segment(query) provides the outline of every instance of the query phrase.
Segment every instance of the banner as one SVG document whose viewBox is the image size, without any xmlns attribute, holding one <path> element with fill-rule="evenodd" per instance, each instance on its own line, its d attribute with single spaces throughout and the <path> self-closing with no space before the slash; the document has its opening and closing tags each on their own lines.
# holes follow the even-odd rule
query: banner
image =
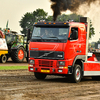
<svg viewBox="0 0 100 100">
<path fill-rule="evenodd" d="M 8 50 L 7 43 L 6 45 L 6 40 L 2 38 L 0 38 L 0 50 Z"/>
</svg>

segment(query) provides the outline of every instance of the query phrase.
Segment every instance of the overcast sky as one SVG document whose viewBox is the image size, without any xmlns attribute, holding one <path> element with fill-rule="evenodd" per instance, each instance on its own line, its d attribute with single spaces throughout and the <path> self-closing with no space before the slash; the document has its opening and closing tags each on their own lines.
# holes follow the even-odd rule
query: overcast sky
<svg viewBox="0 0 100 100">
<path fill-rule="evenodd" d="M 19 22 L 24 14 L 27 12 L 32 12 L 39 8 L 43 9 L 46 13 L 47 11 L 49 15 L 52 15 L 52 9 L 50 8 L 51 2 L 48 0 L 0 0 L 0 26 L 1 28 L 5 28 L 6 26 L 7 20 L 9 20 L 9 24 L 8 25 L 11 29 L 11 30 L 15 31 L 20 32 L 21 28 L 19 25 Z"/>
<path fill-rule="evenodd" d="M 52 15 L 53 13 L 51 8 L 50 7 L 51 4 L 50 0 L 0 0 L 0 27 L 2 28 L 6 28 L 7 21 L 9 21 L 8 26 L 11 30 L 16 31 L 19 33 L 21 29 L 20 25 L 19 27 L 19 22 L 24 14 L 28 12 L 32 12 L 39 8 L 45 10 L 43 11 L 48 12 L 49 15 Z M 99 21 L 100 17 L 100 13 L 99 15 L 100 10 L 100 6 L 97 2 L 97 4 L 95 4 L 93 3 L 90 9 L 90 11 L 88 8 L 88 13 L 85 15 L 83 16 L 87 17 L 87 16 L 92 20 L 96 33 L 96 35 L 90 40 L 92 41 L 96 41 L 100 38 L 99 34 L 100 36 L 100 24 L 99 26 L 100 20 Z M 71 13 L 68 11 L 66 12 L 62 12 L 66 14 Z M 83 6 L 82 10 L 83 9 L 84 12 L 85 7 Z M 80 11 L 82 11 L 81 9 Z M 98 7 L 97 5 L 98 4 Z M 87 8 L 86 9 L 87 11 Z"/>
</svg>

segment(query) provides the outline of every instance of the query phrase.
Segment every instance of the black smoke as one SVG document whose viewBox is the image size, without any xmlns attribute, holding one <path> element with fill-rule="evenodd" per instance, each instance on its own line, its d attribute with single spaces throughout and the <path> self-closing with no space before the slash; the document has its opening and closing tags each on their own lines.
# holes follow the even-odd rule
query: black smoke
<svg viewBox="0 0 100 100">
<path fill-rule="evenodd" d="M 62 11 L 71 10 L 69 11 L 76 12 L 80 5 L 85 4 L 85 3 L 89 5 L 88 6 L 93 2 L 98 1 L 96 0 L 50 0 L 52 3 L 51 7 L 53 11 L 53 20 L 56 21 L 58 15 L 60 15 Z"/>
</svg>

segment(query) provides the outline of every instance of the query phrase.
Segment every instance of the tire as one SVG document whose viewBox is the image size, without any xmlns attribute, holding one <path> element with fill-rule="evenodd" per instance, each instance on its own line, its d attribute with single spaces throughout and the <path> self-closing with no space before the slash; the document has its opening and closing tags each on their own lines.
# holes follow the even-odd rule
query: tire
<svg viewBox="0 0 100 100">
<path fill-rule="evenodd" d="M 6 63 L 7 61 L 7 56 L 6 55 L 2 55 L 0 61 L 2 63 Z"/>
<path fill-rule="evenodd" d="M 72 83 L 73 82 L 76 83 L 80 82 L 82 77 L 82 73 L 81 66 L 76 64 L 74 67 L 73 74 L 72 74 L 70 79 Z"/>
<path fill-rule="evenodd" d="M 46 74 L 34 72 L 35 77 L 40 80 L 41 80 L 45 79 L 47 75 Z"/>
<path fill-rule="evenodd" d="M 12 62 L 20 63 L 24 61 L 25 55 L 25 51 L 23 47 L 19 47 L 19 48 L 13 51 L 11 57 L 11 59 L 14 61 Z"/>
</svg>

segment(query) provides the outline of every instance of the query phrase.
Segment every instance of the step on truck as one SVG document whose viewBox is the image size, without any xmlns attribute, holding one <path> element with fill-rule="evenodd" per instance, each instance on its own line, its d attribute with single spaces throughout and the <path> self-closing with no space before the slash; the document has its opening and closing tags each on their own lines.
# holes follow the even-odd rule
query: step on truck
<svg viewBox="0 0 100 100">
<path fill-rule="evenodd" d="M 65 22 L 38 22 L 34 24 L 34 27 L 32 35 L 29 46 L 29 60 L 28 69 L 30 72 L 34 72 L 35 77 L 38 79 L 45 79 L 47 75 L 60 75 L 70 77 L 68 78 L 72 81 L 70 82 L 76 82 L 76 83 L 80 82 L 83 77 L 86 76 L 90 76 L 94 79 L 95 79 L 99 78 L 100 74 L 100 61 L 97 59 L 96 61 L 96 54 L 98 57 L 99 53 L 94 53 L 92 57 L 89 58 L 87 57 L 88 53 L 88 48 L 89 30 L 90 22 L 89 18 L 85 17 L 81 17 L 80 20 L 80 22 L 71 22 L 73 21 Z"/>
<path fill-rule="evenodd" d="M 0 29 L 0 62 L 2 63 L 6 63 L 7 59 L 8 49 L 6 41 L 4 37 L 4 35 Z"/>
</svg>

